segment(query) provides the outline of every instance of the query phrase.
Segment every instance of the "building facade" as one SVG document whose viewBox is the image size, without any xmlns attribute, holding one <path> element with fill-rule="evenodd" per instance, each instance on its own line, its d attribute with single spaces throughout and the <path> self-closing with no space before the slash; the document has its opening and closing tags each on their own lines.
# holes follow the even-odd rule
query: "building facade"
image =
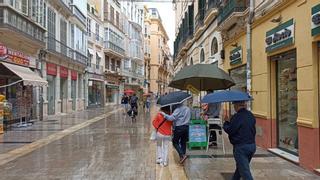
<svg viewBox="0 0 320 180">
<path fill-rule="evenodd" d="M 42 113 L 43 109 L 42 102 L 40 102 L 40 90 L 42 96 L 42 90 L 46 86 L 39 86 L 41 78 L 41 60 L 44 54 L 44 50 L 46 46 L 45 41 L 45 35 L 47 23 L 45 14 L 46 12 L 47 2 L 43 1 L 29 2 L 12 0 L 14 1 L 0 1 L 0 85 L 0 94 L 5 96 L 5 99 L 12 104 L 12 114 L 11 119 L 7 119 L 7 124 L 15 123 L 15 120 L 25 119 L 25 121 L 32 119 L 37 119 Z M 25 79 L 24 73 L 30 74 L 30 78 L 28 82 Z M 44 79 L 43 81 L 43 85 L 47 85 Z M 2 131 L 2 121 L 0 127 Z M 33 79 L 35 83 L 31 82 Z"/>
<path fill-rule="evenodd" d="M 87 74 L 86 76 L 87 80 L 87 98 L 87 106 L 90 107 L 105 106 L 105 96 L 106 90 L 104 73 L 105 71 L 105 67 L 104 44 L 104 37 L 103 39 L 104 34 L 103 21 L 102 1 L 88 0 L 87 9 L 87 28 L 88 48 L 87 55 L 88 53 Z"/>
<path fill-rule="evenodd" d="M 106 104 L 119 104 L 121 96 L 119 95 L 123 93 L 124 87 L 122 73 L 121 69 L 125 55 L 124 42 L 125 44 L 125 37 L 123 29 L 123 23 L 121 9 L 121 5 L 119 1 L 109 0 L 103 0 L 103 10 L 104 44 L 105 68 L 105 79 L 106 93 L 105 100 Z"/>
<path fill-rule="evenodd" d="M 237 85 L 231 88 L 249 92 L 254 97 L 250 106 L 257 120 L 257 133 L 256 140 L 258 145 L 290 160 L 309 170 L 318 170 L 320 166 L 319 98 L 319 73 L 320 9 L 319 1 L 315 0 L 303 2 L 294 0 L 290 1 L 271 0 L 267 1 L 256 0 L 251 2 L 251 7 L 249 1 L 242 1 L 228 0 L 217 4 L 216 23 L 216 31 L 221 33 L 223 46 L 220 53 L 221 61 L 218 65 L 229 73 Z M 177 69 L 183 66 L 179 59 L 188 50 L 183 50 L 184 46 L 175 44 L 176 59 L 175 63 Z M 206 27 L 205 22 L 208 17 L 205 15 L 202 25 L 195 28 L 196 32 Z M 203 4 L 207 4 L 212 1 L 197 1 L 199 11 Z M 249 25 L 249 31 L 247 27 L 251 17 L 253 21 Z M 197 21 L 197 16 L 193 18 Z"/>
<path fill-rule="evenodd" d="M 144 83 L 145 79 L 144 78 L 144 67 L 143 44 L 143 32 L 144 20 L 143 22 L 144 16 L 144 11 L 143 7 L 139 3 L 123 1 L 121 2 L 122 8 L 125 37 L 125 52 L 126 50 L 124 61 L 122 68 L 122 73 L 124 77 L 124 89 L 131 89 L 135 91 L 138 95 L 142 95 L 143 91 Z"/>
<path fill-rule="evenodd" d="M 150 57 L 151 59 L 149 64 L 150 68 L 148 66 L 150 77 L 148 81 L 150 83 L 150 87 L 149 91 L 155 94 L 165 94 L 168 90 L 167 86 L 169 85 L 168 78 L 168 64 L 170 53 L 168 50 L 169 49 L 167 44 L 168 40 L 168 36 L 164 27 L 159 13 L 156 8 L 148 8 L 148 13 L 145 17 L 145 32 L 147 32 L 147 40 L 150 41 Z M 150 35 L 150 39 L 149 37 L 148 33 Z"/>
<path fill-rule="evenodd" d="M 85 108 L 85 76 L 85 71 L 87 64 L 87 49 L 86 26 L 86 11 L 80 10 L 81 6 L 86 6 L 86 1 L 75 5 L 70 1 L 48 1 L 47 7 L 46 20 L 47 34 L 46 55 L 43 63 L 42 64 L 42 72 L 43 76 L 48 82 L 48 88 L 43 90 L 44 108 L 44 115 L 51 115 L 81 110 Z"/>
</svg>

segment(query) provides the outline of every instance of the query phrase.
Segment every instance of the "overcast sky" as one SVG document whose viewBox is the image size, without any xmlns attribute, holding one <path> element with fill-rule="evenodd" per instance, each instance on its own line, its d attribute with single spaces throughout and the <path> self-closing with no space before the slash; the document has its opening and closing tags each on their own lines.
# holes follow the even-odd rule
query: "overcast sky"
<svg viewBox="0 0 320 180">
<path fill-rule="evenodd" d="M 157 8 L 160 14 L 162 21 L 163 24 L 169 37 L 169 41 L 168 44 L 170 48 L 171 53 L 173 56 L 173 44 L 175 37 L 175 14 L 173 9 L 173 5 L 171 2 L 167 1 L 166 2 L 158 3 L 149 3 L 151 2 L 145 3 L 148 7 L 149 8 Z"/>
</svg>

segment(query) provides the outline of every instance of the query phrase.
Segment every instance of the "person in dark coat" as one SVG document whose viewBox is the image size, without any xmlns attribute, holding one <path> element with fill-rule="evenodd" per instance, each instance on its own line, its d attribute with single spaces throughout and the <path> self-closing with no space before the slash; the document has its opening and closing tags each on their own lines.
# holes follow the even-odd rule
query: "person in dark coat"
<svg viewBox="0 0 320 180">
<path fill-rule="evenodd" d="M 253 156 L 256 150 L 255 136 L 256 134 L 256 120 L 254 116 L 251 112 L 246 109 L 246 103 L 242 101 L 240 102 L 233 102 L 234 108 L 236 112 L 230 119 L 226 116 L 225 119 L 226 120 L 223 126 L 223 128 L 228 135 L 230 141 L 233 146 L 233 152 L 234 158 L 236 162 L 236 168 L 235 172 L 233 176 L 233 180 L 240 180 L 240 178 L 247 180 L 254 180 L 250 171 L 250 163 Z"/>
</svg>

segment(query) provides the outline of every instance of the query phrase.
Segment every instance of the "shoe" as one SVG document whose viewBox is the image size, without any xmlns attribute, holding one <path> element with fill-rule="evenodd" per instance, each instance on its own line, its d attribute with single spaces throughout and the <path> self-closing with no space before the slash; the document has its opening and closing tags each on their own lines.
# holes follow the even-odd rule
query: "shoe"
<svg viewBox="0 0 320 180">
<path fill-rule="evenodd" d="M 187 155 L 184 155 L 180 160 L 180 162 L 178 163 L 183 164 L 186 159 L 187 159 Z"/>
<path fill-rule="evenodd" d="M 161 164 L 162 163 L 162 159 L 160 158 L 159 157 L 156 161 L 156 164 Z"/>
<path fill-rule="evenodd" d="M 161 165 L 161 167 L 165 167 L 169 165 L 168 164 L 167 162 L 163 162 L 159 165 Z"/>
</svg>

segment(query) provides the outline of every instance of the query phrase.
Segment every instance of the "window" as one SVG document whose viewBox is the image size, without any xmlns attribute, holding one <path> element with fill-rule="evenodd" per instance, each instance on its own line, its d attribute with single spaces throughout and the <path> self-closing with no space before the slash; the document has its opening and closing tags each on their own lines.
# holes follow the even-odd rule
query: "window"
<svg viewBox="0 0 320 180">
<path fill-rule="evenodd" d="M 22 13 L 25 13 L 23 14 L 28 15 L 28 0 L 22 0 L 21 3 L 21 9 Z"/>
<path fill-rule="evenodd" d="M 111 5 L 110 7 L 110 19 L 111 23 L 114 23 L 114 9 Z"/>
<path fill-rule="evenodd" d="M 161 56 L 159 52 L 158 57 L 158 62 L 160 65 L 160 62 Z"/>
<path fill-rule="evenodd" d="M 218 38 L 214 37 L 211 43 L 211 56 L 216 55 L 214 54 L 218 53 L 218 44 L 217 39 Z"/>
<path fill-rule="evenodd" d="M 101 58 L 97 52 L 96 55 L 96 69 L 100 69 Z"/>
<path fill-rule="evenodd" d="M 189 64 L 189 65 L 193 65 L 193 58 L 191 57 Z"/>
<path fill-rule="evenodd" d="M 205 61 L 205 57 L 204 50 L 202 47 L 200 55 L 200 63 L 204 62 Z"/>
<path fill-rule="evenodd" d="M 116 26 L 119 27 L 119 12 L 117 10 L 116 15 Z"/>
<path fill-rule="evenodd" d="M 99 24 L 97 23 L 96 22 L 95 29 L 96 27 L 95 32 L 96 36 L 96 40 L 99 41 Z"/>
<path fill-rule="evenodd" d="M 109 56 L 105 56 L 105 67 L 108 71 L 110 68 L 110 63 Z"/>
<path fill-rule="evenodd" d="M 53 50 L 55 51 L 56 49 L 55 41 L 56 29 L 55 30 L 56 26 L 55 19 L 56 15 L 55 13 L 52 9 L 48 8 L 48 38 L 49 36 L 48 43 L 48 49 Z"/>
<path fill-rule="evenodd" d="M 158 48 L 160 48 L 161 44 L 160 43 L 161 41 L 159 37 L 158 42 Z"/>
<path fill-rule="evenodd" d="M 61 49 L 61 53 L 67 56 L 68 56 L 67 51 L 67 22 L 62 19 L 60 19 L 60 35 Z"/>
<path fill-rule="evenodd" d="M 91 36 L 91 19 L 89 18 L 87 18 L 87 30 L 88 36 Z"/>
<path fill-rule="evenodd" d="M 93 55 L 91 54 L 89 50 L 87 50 L 88 57 L 87 66 L 90 67 L 91 67 L 92 59 Z"/>
<path fill-rule="evenodd" d="M 104 21 L 107 21 L 108 19 L 108 0 L 104 0 Z"/>
</svg>

